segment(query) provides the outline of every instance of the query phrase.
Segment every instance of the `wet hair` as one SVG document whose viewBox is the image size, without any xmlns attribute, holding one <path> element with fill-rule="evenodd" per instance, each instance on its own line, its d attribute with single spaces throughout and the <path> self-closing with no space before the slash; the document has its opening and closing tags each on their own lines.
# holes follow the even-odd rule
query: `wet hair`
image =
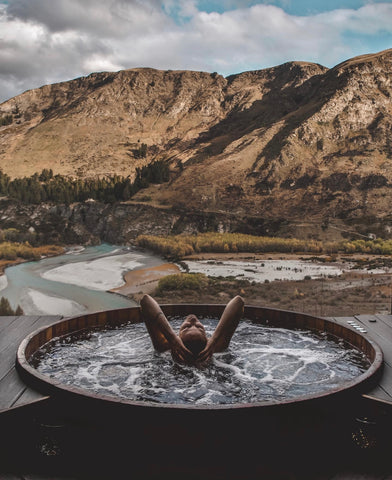
<svg viewBox="0 0 392 480">
<path fill-rule="evenodd" d="M 207 343 L 207 337 L 204 328 L 190 331 L 186 330 L 182 332 L 180 327 L 180 334 L 179 332 L 180 337 L 184 344 L 187 349 L 191 351 L 196 358 L 200 352 L 204 349 Z M 193 314 L 190 314 L 185 318 L 184 323 L 188 321 L 197 321 L 197 317 Z"/>
<path fill-rule="evenodd" d="M 200 332 L 200 335 L 194 336 L 193 335 L 189 338 L 184 338 L 183 342 L 186 348 L 187 348 L 191 351 L 194 356 L 197 356 L 205 347 L 207 343 L 207 338 L 204 334 L 204 337 Z"/>
</svg>

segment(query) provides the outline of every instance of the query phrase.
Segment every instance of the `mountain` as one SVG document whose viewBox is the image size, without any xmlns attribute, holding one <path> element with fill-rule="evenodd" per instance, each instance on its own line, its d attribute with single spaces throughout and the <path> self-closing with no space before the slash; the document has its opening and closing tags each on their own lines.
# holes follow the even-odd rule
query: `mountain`
<svg viewBox="0 0 392 480">
<path fill-rule="evenodd" d="M 371 231 L 387 237 L 392 230 L 392 219 L 389 200 L 392 186 L 392 49 L 380 53 L 353 58 L 330 69 L 314 63 L 291 62 L 272 68 L 223 77 L 215 73 L 184 71 L 161 71 L 147 68 L 126 70 L 115 73 L 95 73 L 85 77 L 29 91 L 0 104 L 0 168 L 11 177 L 28 176 L 45 168 L 52 168 L 55 173 L 83 178 L 118 174 L 133 177 L 137 168 L 158 160 L 168 161 L 172 179 L 166 184 L 154 185 L 139 192 L 132 200 L 166 208 L 172 206 L 183 211 L 248 219 L 248 224 L 254 229 L 266 219 L 270 222 L 277 219 L 287 234 L 302 232 L 302 236 L 325 232 L 333 226 L 347 231 L 351 228 L 366 235 Z M 223 228 L 231 229 L 229 219 Z"/>
</svg>

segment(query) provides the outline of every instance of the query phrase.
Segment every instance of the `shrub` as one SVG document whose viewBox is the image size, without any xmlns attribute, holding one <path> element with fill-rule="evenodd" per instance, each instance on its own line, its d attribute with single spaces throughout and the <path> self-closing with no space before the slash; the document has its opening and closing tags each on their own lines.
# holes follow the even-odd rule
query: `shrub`
<svg viewBox="0 0 392 480">
<path fill-rule="evenodd" d="M 62 254 L 64 250 L 62 246 L 50 245 L 38 247 L 32 247 L 28 242 L 22 243 L 2 242 L 0 245 L 0 259 L 10 260 L 13 261 L 19 258 L 26 260 L 39 260 L 43 256 L 50 256 Z"/>
<path fill-rule="evenodd" d="M 13 120 L 13 119 L 12 115 L 8 114 L 7 115 L 0 117 L 0 126 L 6 126 L 12 124 Z"/>
<path fill-rule="evenodd" d="M 166 276 L 159 280 L 156 294 L 162 293 L 166 291 L 185 290 L 194 290 L 199 291 L 208 284 L 208 279 L 206 275 L 199 273 L 182 273 L 178 274 L 174 274 Z"/>
</svg>

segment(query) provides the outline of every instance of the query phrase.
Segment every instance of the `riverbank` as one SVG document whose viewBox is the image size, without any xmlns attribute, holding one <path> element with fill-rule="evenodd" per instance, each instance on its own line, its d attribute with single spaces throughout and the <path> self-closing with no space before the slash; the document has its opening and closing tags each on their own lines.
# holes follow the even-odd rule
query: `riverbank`
<svg viewBox="0 0 392 480">
<path fill-rule="evenodd" d="M 229 299 L 238 294 L 243 296 L 247 304 L 261 305 L 325 316 L 339 316 L 361 314 L 390 313 L 392 289 L 391 284 L 392 260 L 390 256 L 354 254 L 325 255 L 280 253 L 199 253 L 184 257 L 179 264 L 172 263 L 147 251 L 136 248 L 102 244 L 101 246 L 71 249 L 64 255 L 49 257 L 42 261 L 18 266 L 9 270 L 9 286 L 5 276 L 1 277 L 4 281 L 0 286 L 2 293 L 15 305 L 21 302 L 26 314 L 55 314 L 72 315 L 86 311 L 110 309 L 116 297 L 137 306 L 143 294 L 147 293 L 155 297 L 159 303 L 226 303 Z M 192 262 L 198 262 L 197 267 L 210 276 L 198 290 L 157 290 L 159 280 L 165 276 L 184 272 Z M 17 259 L 15 263 L 26 263 L 25 259 Z M 108 294 L 110 306 L 103 302 Z"/>
<path fill-rule="evenodd" d="M 177 274 L 181 272 L 180 268 L 176 265 L 172 263 L 164 263 L 162 264 L 151 267 L 139 269 L 127 272 L 124 276 L 124 280 L 125 284 L 119 287 L 109 290 L 112 292 L 118 293 L 122 295 L 131 296 L 134 298 L 140 299 L 143 294 L 150 294 L 154 292 L 160 279 L 167 275 Z"/>
<path fill-rule="evenodd" d="M 158 292 L 157 287 L 161 276 L 155 268 L 136 271 L 126 275 L 128 294 L 138 303 L 145 292 L 151 295 L 160 303 L 226 303 L 229 299 L 238 294 L 243 296 L 247 304 L 261 305 L 323 316 L 340 316 L 360 314 L 390 313 L 392 289 L 390 270 L 392 264 L 391 257 L 371 255 L 353 255 L 321 256 L 317 257 L 291 254 L 248 254 L 244 253 L 230 254 L 202 253 L 183 258 L 184 262 L 202 260 L 217 264 L 235 261 L 260 261 L 264 260 L 297 261 L 304 260 L 311 261 L 317 259 L 324 265 L 332 264 L 345 270 L 340 276 L 328 276 L 287 281 L 272 281 L 261 283 L 238 279 L 210 277 L 207 284 L 199 290 L 181 290 Z M 138 278 L 143 280 L 138 282 Z"/>
</svg>

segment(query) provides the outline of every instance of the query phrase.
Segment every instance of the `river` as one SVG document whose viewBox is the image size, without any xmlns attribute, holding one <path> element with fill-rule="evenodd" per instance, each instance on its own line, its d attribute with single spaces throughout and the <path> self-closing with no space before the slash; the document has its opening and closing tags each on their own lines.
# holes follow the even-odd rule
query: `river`
<svg viewBox="0 0 392 480">
<path fill-rule="evenodd" d="M 107 291 L 120 286 L 124 283 L 123 276 L 127 271 L 160 265 L 165 262 L 160 257 L 129 247 L 110 245 L 105 243 L 97 246 L 82 247 L 71 249 L 65 254 L 32 262 L 28 262 L 7 268 L 4 275 L 0 279 L 0 296 L 7 298 L 14 309 L 19 304 L 26 315 L 56 315 L 69 316 L 85 313 L 135 306 L 136 302 L 124 296 Z"/>
<path fill-rule="evenodd" d="M 57 315 L 68 316 L 139 305 L 125 294 L 144 289 L 143 285 L 130 286 L 124 282 L 124 275 L 128 272 L 145 282 L 153 270 L 155 280 L 161 276 L 181 270 L 176 266 L 168 263 L 161 257 L 134 247 L 120 246 L 104 243 L 98 246 L 76 247 L 68 250 L 66 254 L 33 262 L 28 262 L 7 268 L 4 275 L 0 277 L 0 296 L 6 297 L 14 309 L 20 305 L 26 315 Z M 211 276 L 230 277 L 260 283 L 267 281 L 300 280 L 306 278 L 318 278 L 322 276 L 338 276 L 352 268 L 350 263 L 339 263 L 326 265 L 316 261 L 307 261 L 296 259 L 229 260 L 217 261 L 216 260 L 183 261 L 190 272 L 199 272 Z M 387 269 L 370 271 L 372 273 L 385 273 Z M 110 291 L 114 290 L 121 291 L 122 295 Z"/>
</svg>

